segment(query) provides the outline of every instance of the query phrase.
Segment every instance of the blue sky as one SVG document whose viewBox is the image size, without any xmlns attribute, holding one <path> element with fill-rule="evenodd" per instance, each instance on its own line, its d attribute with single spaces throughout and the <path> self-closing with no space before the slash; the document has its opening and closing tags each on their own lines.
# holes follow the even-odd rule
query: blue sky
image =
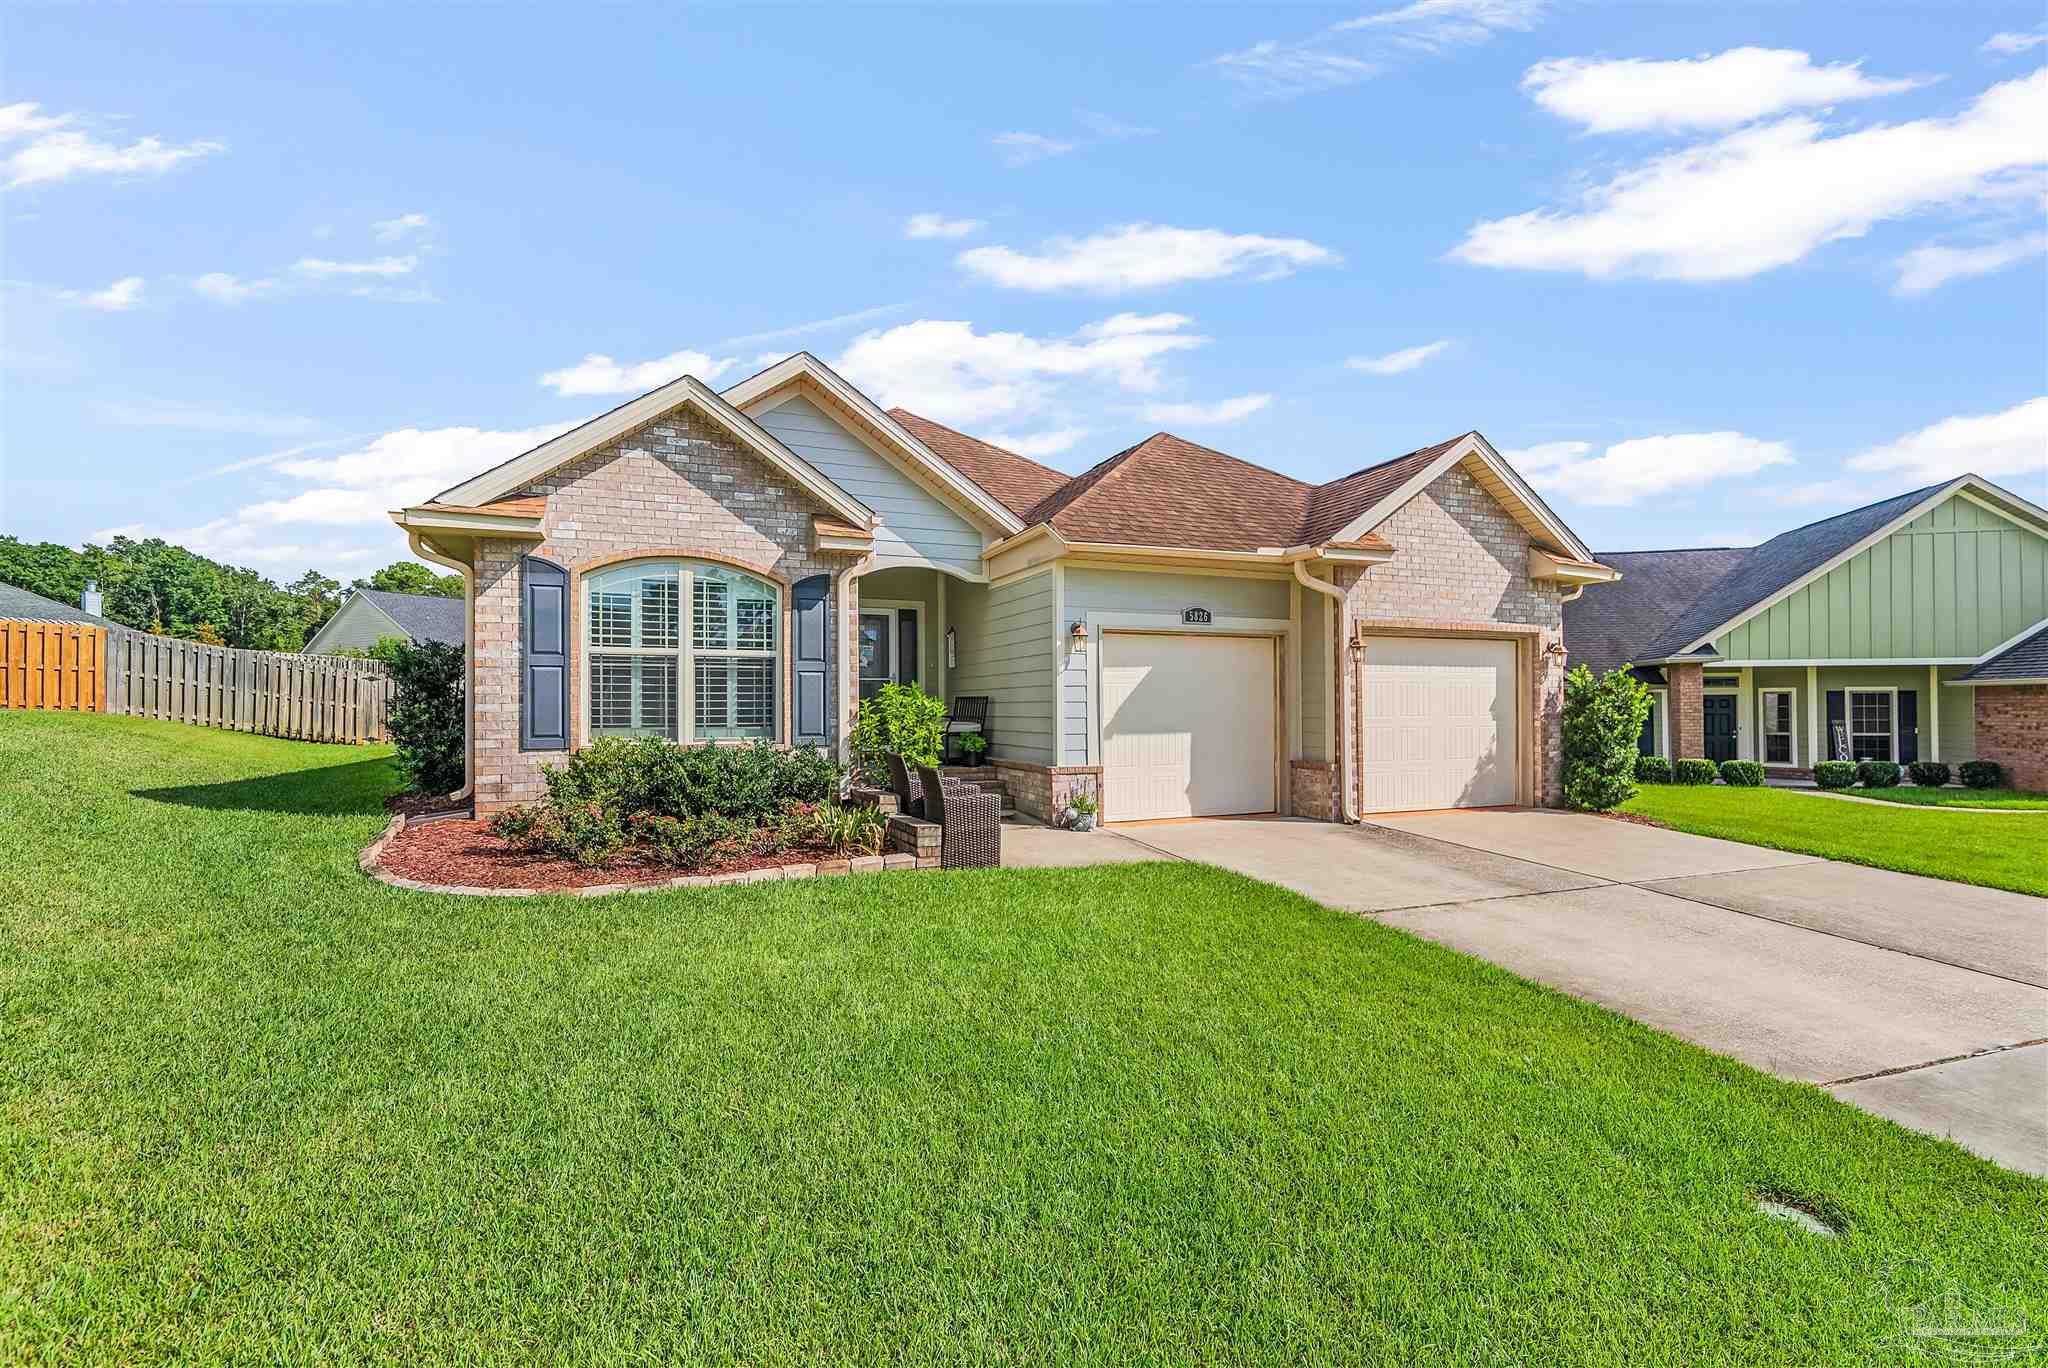
<svg viewBox="0 0 2048 1368">
<path fill-rule="evenodd" d="M 311 564 L 347 579 L 404 553 L 383 514 L 686 369 L 727 385 L 770 356 L 808 347 L 875 395 L 1077 471 L 1159 428 L 1319 481 L 1476 427 L 1517 460 L 1597 549 L 1743 542 L 1968 468 L 2048 502 L 2048 77 L 2039 6 L 1662 5 L 1630 8 L 1533 0 L 1428 0 L 1351 8 L 552 9 L 12 9 L 0 106 L 1 530 L 35 540 L 153 532 L 286 579 Z"/>
</svg>

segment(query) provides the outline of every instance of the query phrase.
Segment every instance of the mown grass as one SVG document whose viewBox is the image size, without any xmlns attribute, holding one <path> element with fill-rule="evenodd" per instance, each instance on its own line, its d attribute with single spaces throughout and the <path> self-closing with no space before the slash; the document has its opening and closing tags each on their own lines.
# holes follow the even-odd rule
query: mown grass
<svg viewBox="0 0 2048 1368">
<path fill-rule="evenodd" d="M 1984 818 L 1837 801 L 1811 794 L 1771 789 L 1647 784 L 1621 809 L 1682 831 L 1949 880 L 2048 896 L 2048 819 Z"/>
<path fill-rule="evenodd" d="M 1888 787 L 1868 788 L 1858 787 L 1848 791 L 1856 796 L 1909 805 L 1989 809 L 2048 810 L 2048 794 L 2002 788 L 1980 789 L 1899 785 Z"/>
<path fill-rule="evenodd" d="M 1949 1279 L 2048 1324 L 2048 1186 L 1419 940 L 1215 869 L 1167 863 L 1062 871 L 897 875 L 596 899 L 477 900 L 406 893 L 363 879 L 353 867 L 392 781 L 381 756 L 126 719 L 0 715 L 0 1360 L 909 1362 L 1866 1362 L 1899 1328 L 1875 1288 L 1915 1301 Z M 1758 1191 L 1801 1197 L 1844 1222 L 1841 1239 L 1821 1239 L 1755 1213 Z"/>
</svg>

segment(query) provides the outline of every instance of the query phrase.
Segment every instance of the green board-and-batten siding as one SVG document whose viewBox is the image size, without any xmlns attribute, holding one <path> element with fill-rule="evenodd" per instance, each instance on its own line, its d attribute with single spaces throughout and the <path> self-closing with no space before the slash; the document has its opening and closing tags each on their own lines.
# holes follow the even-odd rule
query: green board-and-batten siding
<svg viewBox="0 0 2048 1368">
<path fill-rule="evenodd" d="M 1717 639 L 1714 646 L 1729 660 L 1805 660 L 1975 658 L 2008 641 L 2048 615 L 2048 539 L 1957 494 Z"/>
</svg>

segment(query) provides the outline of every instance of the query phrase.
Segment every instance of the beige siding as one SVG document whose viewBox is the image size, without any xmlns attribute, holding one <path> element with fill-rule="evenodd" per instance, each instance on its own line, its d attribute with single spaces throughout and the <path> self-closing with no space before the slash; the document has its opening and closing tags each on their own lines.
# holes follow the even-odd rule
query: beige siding
<svg viewBox="0 0 2048 1368">
<path fill-rule="evenodd" d="M 1054 678 L 1054 571 L 1049 569 L 994 588 L 959 581 L 948 585 L 948 618 L 957 635 L 957 667 L 950 672 L 950 694 L 990 696 L 994 756 L 1048 765 L 1054 764 L 1055 701 Z"/>
</svg>

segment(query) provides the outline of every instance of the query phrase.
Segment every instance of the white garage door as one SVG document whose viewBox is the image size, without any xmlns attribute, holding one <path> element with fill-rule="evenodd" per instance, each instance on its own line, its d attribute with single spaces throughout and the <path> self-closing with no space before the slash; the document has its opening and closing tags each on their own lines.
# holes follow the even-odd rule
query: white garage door
<svg viewBox="0 0 2048 1368">
<path fill-rule="evenodd" d="M 1364 809 L 1375 812 L 1504 805 L 1517 799 L 1515 677 L 1515 645 L 1507 641 L 1391 637 L 1366 640 L 1362 727 L 1364 743 Z"/>
<path fill-rule="evenodd" d="M 1105 820 L 1115 821 L 1270 812 L 1275 809 L 1275 646 L 1272 638 L 1111 633 L 1104 636 L 1100 684 Z"/>
</svg>

